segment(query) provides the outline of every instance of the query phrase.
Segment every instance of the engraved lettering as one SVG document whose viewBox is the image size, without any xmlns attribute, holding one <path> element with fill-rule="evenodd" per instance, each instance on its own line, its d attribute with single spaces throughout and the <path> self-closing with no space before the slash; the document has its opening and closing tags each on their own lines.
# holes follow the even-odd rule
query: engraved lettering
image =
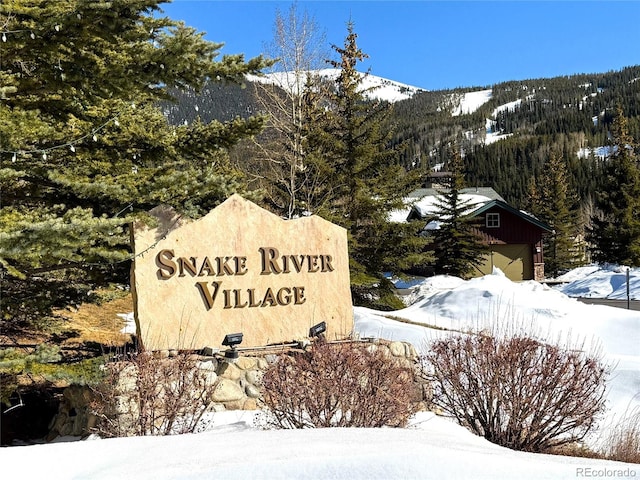
<svg viewBox="0 0 640 480">
<path fill-rule="evenodd" d="M 185 270 L 187 270 L 192 276 L 196 276 L 198 274 L 196 264 L 196 258 L 191 256 L 188 260 L 184 257 L 179 257 L 178 260 L 179 272 L 179 277 L 185 277 Z"/>
<path fill-rule="evenodd" d="M 270 306 L 277 306 L 278 304 L 277 300 L 271 288 L 268 288 L 264 296 L 261 307 Z"/>
<path fill-rule="evenodd" d="M 235 274 L 238 275 L 243 275 L 247 273 L 248 271 L 246 263 L 247 262 L 247 258 L 248 257 L 245 256 L 241 257 L 235 257 Z"/>
<path fill-rule="evenodd" d="M 294 265 L 295 270 L 299 273 L 302 269 L 304 264 L 304 259 L 305 259 L 304 255 L 298 255 L 300 256 L 292 255 L 290 257 Z"/>
<path fill-rule="evenodd" d="M 234 271 L 232 267 L 227 263 L 235 257 L 218 257 L 216 258 L 218 265 L 218 276 L 225 275 L 234 275 Z"/>
<path fill-rule="evenodd" d="M 249 298 L 249 306 L 250 308 L 254 307 L 258 307 L 262 305 L 260 301 L 256 303 L 255 300 L 255 290 L 256 289 L 252 288 L 247 289 L 247 290 Z"/>
<path fill-rule="evenodd" d="M 239 289 L 235 289 L 233 290 L 234 294 L 234 308 L 243 308 L 248 306 L 247 302 L 245 302 L 241 304 L 240 301 L 240 295 L 241 291 Z"/>
<path fill-rule="evenodd" d="M 232 308 L 231 299 L 231 291 L 229 290 L 225 290 L 223 291 L 224 299 L 224 309 L 228 309 Z"/>
<path fill-rule="evenodd" d="M 334 271 L 334 267 L 332 265 L 332 256 L 327 254 L 328 255 L 322 255 L 321 258 L 322 272 L 329 272 Z"/>
<path fill-rule="evenodd" d="M 305 287 L 301 286 L 297 287 L 293 287 L 294 294 L 294 304 L 297 305 L 302 305 L 306 300 L 304 293 Z"/>
<path fill-rule="evenodd" d="M 268 247 L 265 248 L 261 247 L 259 249 L 261 256 L 261 262 L 262 268 L 261 275 L 267 275 L 273 273 L 277 274 L 282 273 L 282 268 L 278 264 L 277 260 L 279 253 L 276 248 Z"/>
<path fill-rule="evenodd" d="M 277 296 L 277 301 L 279 305 L 289 305 L 291 302 L 291 289 L 286 287 L 283 287 L 278 291 Z"/>
<path fill-rule="evenodd" d="M 208 257 L 205 257 L 205 258 L 199 271 L 198 276 L 211 276 L 215 275 L 215 271 Z"/>
<path fill-rule="evenodd" d="M 308 270 L 311 274 L 320 270 L 320 268 L 318 264 L 318 255 L 307 255 L 308 263 Z"/>
<path fill-rule="evenodd" d="M 157 254 L 156 259 L 156 263 L 159 268 L 157 272 L 158 277 L 162 279 L 168 279 L 172 277 L 176 272 L 176 264 L 171 260 L 174 256 L 174 251 L 172 250 L 164 249 Z"/>
<path fill-rule="evenodd" d="M 202 296 L 208 311 L 213 307 L 221 282 L 211 282 L 213 288 L 213 292 L 210 291 L 208 287 L 207 282 L 196 282 L 196 286 Z"/>
</svg>

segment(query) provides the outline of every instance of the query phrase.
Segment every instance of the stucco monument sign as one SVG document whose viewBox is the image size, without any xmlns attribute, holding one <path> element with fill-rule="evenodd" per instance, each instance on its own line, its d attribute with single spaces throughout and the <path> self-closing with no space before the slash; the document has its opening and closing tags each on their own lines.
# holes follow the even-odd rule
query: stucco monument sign
<svg viewBox="0 0 640 480">
<path fill-rule="evenodd" d="M 354 325 L 349 284 L 348 250 L 346 230 L 316 216 L 284 220 L 238 195 L 233 195 L 201 219 L 182 225 L 174 213 L 159 209 L 154 213 L 160 222 L 156 229 L 137 224 L 134 230 L 135 257 L 132 284 L 138 338 L 146 350 L 220 348 L 225 335 L 239 332 L 243 333 L 242 347 L 253 347 L 299 340 L 308 336 L 310 327 L 326 321 L 326 338 L 341 338 L 350 334 Z"/>
</svg>

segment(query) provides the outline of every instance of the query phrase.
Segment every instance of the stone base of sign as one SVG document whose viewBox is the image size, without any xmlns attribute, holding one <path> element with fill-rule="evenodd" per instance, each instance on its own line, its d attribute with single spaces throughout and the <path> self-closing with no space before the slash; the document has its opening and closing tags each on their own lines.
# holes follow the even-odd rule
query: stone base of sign
<svg viewBox="0 0 640 480">
<path fill-rule="evenodd" d="M 255 410 L 263 407 L 262 377 L 271 364 L 277 360 L 279 356 L 291 354 L 295 349 L 273 349 L 240 357 L 231 363 L 220 356 L 198 356 L 197 366 L 199 370 L 206 372 L 209 383 L 215 390 L 215 396 L 208 410 L 213 412 L 229 410 Z M 94 413 L 92 403 L 96 400 L 90 386 L 73 386 L 65 389 L 57 414 L 49 424 L 50 431 L 45 440 L 50 441 L 60 436 L 87 436 L 94 432 L 98 420 Z M 422 375 L 416 351 L 411 344 L 397 341 L 392 342 L 380 339 L 372 342 L 367 348 L 382 349 L 390 361 L 398 361 L 401 366 L 413 369 L 415 373 L 413 389 L 414 401 L 420 403 L 423 409 L 429 409 L 432 394 L 430 384 Z M 123 434 L 136 429 L 126 427 L 127 422 L 136 422 L 129 410 L 118 414 L 112 419 L 114 423 L 121 425 Z M 121 381 L 115 382 L 120 385 L 130 384 L 135 385 L 135 368 L 120 368 Z M 153 353 L 169 362 L 176 358 L 170 352 L 159 351 Z M 119 404 L 130 405 L 130 399 L 122 398 Z M 113 392 L 117 397 L 125 395 L 125 392 Z"/>
<path fill-rule="evenodd" d="M 222 342 L 226 334 L 243 333 L 242 347 L 253 347 L 295 341 L 308 337 L 310 327 L 323 322 L 327 324 L 326 338 L 330 340 L 347 337 L 353 331 L 353 314 L 349 283 L 349 267 L 346 230 L 319 217 L 313 216 L 291 220 L 284 220 L 238 195 L 233 195 L 203 218 L 192 222 L 185 222 L 168 209 L 156 209 L 159 227 L 152 228 L 137 224 L 134 229 L 135 257 L 132 278 L 132 286 L 138 339 L 146 350 L 196 350 L 208 347 L 224 349 Z"/>
</svg>

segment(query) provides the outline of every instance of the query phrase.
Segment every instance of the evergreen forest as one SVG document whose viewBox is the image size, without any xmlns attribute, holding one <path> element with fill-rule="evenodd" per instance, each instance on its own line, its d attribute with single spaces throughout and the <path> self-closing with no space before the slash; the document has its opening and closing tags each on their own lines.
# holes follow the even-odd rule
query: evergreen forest
<svg viewBox="0 0 640 480">
<path fill-rule="evenodd" d="M 449 143 L 458 144 L 463 158 L 467 186 L 488 186 L 493 188 L 508 202 L 519 209 L 527 206 L 529 184 L 540 181 L 551 152 L 556 151 L 567 163 L 569 188 L 578 196 L 580 205 L 588 215 L 602 171 L 602 160 L 611 142 L 610 131 L 619 106 L 627 120 L 628 134 L 637 141 L 640 137 L 640 66 L 632 66 L 617 71 L 546 78 L 508 81 L 494 85 L 434 91 L 421 91 L 409 99 L 394 103 L 388 120 L 394 127 L 390 147 L 403 146 L 399 161 L 408 170 L 417 169 L 426 175 L 434 169 L 447 168 Z M 164 107 L 171 123 L 179 124 L 199 118 L 206 122 L 215 119 L 223 121 L 239 116 L 243 118 L 261 112 L 250 81 L 243 86 L 236 86 L 234 92 L 209 84 L 197 95 L 193 90 L 177 92 L 178 102 Z M 459 115 L 452 114 L 465 93 L 491 89 L 491 98 L 472 113 Z M 500 141 L 486 141 L 487 133 L 500 134 Z"/>
</svg>

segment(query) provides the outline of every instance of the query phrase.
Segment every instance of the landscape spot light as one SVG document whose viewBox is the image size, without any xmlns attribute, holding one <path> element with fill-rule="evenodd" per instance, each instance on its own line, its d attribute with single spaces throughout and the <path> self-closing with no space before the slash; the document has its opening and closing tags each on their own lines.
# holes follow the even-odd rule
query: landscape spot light
<svg viewBox="0 0 640 480">
<path fill-rule="evenodd" d="M 225 358 L 234 359 L 238 359 L 238 352 L 235 347 L 242 342 L 243 338 L 243 333 L 235 333 L 233 334 L 229 334 L 225 335 L 222 345 L 228 346 L 231 348 L 225 351 Z"/>
<path fill-rule="evenodd" d="M 322 322 L 318 324 L 317 324 L 310 328 L 309 333 L 309 337 L 318 337 L 326 331 L 326 322 Z"/>
</svg>

